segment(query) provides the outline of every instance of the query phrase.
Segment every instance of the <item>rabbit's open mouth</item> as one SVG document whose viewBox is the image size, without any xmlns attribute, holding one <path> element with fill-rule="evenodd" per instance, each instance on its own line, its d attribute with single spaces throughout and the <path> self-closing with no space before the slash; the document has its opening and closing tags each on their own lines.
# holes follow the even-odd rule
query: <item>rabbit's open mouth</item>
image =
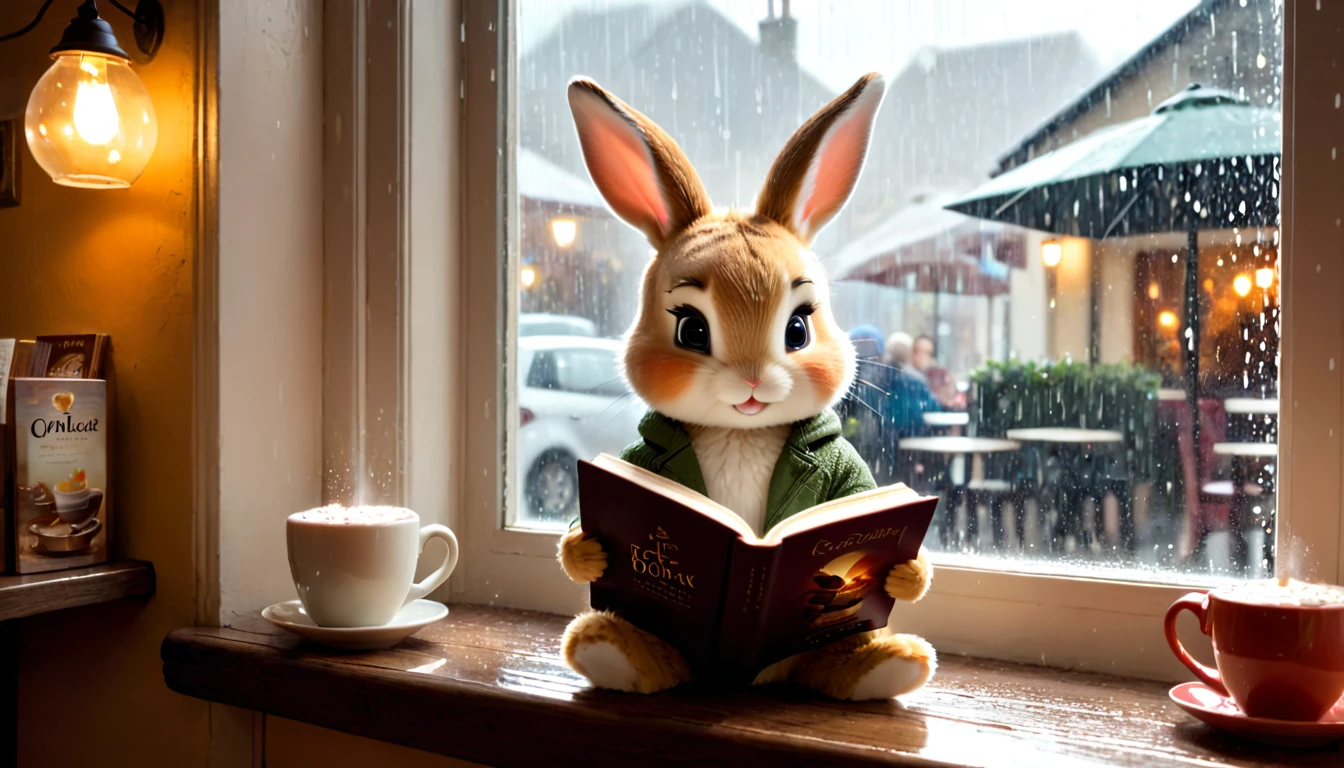
<svg viewBox="0 0 1344 768">
<path fill-rule="evenodd" d="M 742 403 L 733 406 L 739 412 L 745 415 L 756 415 L 765 409 L 768 404 L 758 400 L 753 396 L 746 401 Z"/>
</svg>

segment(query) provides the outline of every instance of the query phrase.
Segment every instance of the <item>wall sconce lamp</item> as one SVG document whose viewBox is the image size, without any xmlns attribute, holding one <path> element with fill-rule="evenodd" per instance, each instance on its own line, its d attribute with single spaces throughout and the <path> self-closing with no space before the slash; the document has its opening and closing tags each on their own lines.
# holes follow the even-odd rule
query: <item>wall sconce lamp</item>
<svg viewBox="0 0 1344 768">
<path fill-rule="evenodd" d="M 1241 274 L 1236 276 L 1233 282 L 1233 286 L 1235 291 L 1238 295 L 1243 297 L 1248 295 L 1251 289 L 1251 278 L 1247 275 Z"/>
<path fill-rule="evenodd" d="M 148 91 L 130 66 L 130 56 L 121 48 L 109 24 L 99 16 L 95 0 L 84 0 L 58 42 L 50 51 L 54 62 L 34 86 L 27 105 L 24 134 L 34 158 L 58 185 L 96 189 L 126 188 L 136 181 L 148 163 L 157 142 L 157 119 Z M 148 58 L 152 58 L 161 44 L 164 32 L 164 17 L 160 0 L 140 0 L 133 11 L 116 0 L 107 0 L 111 5 L 134 19 L 136 47 Z M 34 29 L 54 0 L 45 0 L 35 19 L 23 30 L 1 37 L 1 41 L 21 36 Z"/>
<path fill-rule="evenodd" d="M 1058 266 L 1062 259 L 1062 244 L 1059 240 L 1050 239 L 1043 242 L 1041 246 L 1041 255 L 1043 264 L 1050 269 Z"/>
<path fill-rule="evenodd" d="M 577 222 L 571 219 L 554 218 L 550 221 L 553 236 L 556 243 L 559 247 L 564 248 L 568 247 L 575 241 L 577 233 Z"/>
</svg>

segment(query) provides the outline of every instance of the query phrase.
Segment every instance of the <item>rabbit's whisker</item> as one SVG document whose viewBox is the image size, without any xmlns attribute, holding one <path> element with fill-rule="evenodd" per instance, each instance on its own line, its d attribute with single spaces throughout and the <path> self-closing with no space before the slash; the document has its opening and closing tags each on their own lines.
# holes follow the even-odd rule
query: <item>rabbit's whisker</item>
<svg viewBox="0 0 1344 768">
<path fill-rule="evenodd" d="M 599 418 L 606 414 L 611 408 L 622 400 L 630 397 L 633 403 L 634 392 L 627 392 L 613 398 L 602 410 L 590 418 L 593 419 Z M 613 415 L 612 419 L 606 422 L 604 426 L 608 425 L 623 411 L 625 406 L 624 406 Z"/>
<path fill-rule="evenodd" d="M 890 397 L 891 393 L 883 389 L 872 382 L 861 378 L 855 378 L 855 384 L 863 384 L 881 393 L 886 396 Z"/>
</svg>

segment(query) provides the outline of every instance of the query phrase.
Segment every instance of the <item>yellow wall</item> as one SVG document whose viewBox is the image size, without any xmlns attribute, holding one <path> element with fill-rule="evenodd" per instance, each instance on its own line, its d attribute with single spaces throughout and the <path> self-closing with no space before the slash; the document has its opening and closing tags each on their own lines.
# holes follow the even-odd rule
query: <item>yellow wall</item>
<svg viewBox="0 0 1344 768">
<path fill-rule="evenodd" d="M 1100 270 L 1099 318 L 1101 323 L 1100 336 L 1100 363 L 1116 363 L 1132 359 L 1135 334 L 1134 320 L 1136 255 L 1140 241 L 1130 238 L 1119 240 L 1114 239 L 1099 241 L 1093 246 Z"/>
<path fill-rule="evenodd" d="M 1077 362 L 1088 362 L 1089 356 L 1091 317 L 1090 305 L 1091 289 L 1090 272 L 1091 242 L 1084 238 L 1061 238 L 1062 252 L 1061 260 L 1056 269 L 1055 306 L 1051 311 L 1052 335 L 1052 359 L 1063 360 L 1066 356 Z"/>
<path fill-rule="evenodd" d="M 194 151 L 198 0 L 164 0 L 168 30 L 157 59 L 137 69 L 151 92 L 159 122 L 159 144 L 144 176 L 128 191 L 73 190 L 53 185 L 22 146 L 22 206 L 0 210 L 0 337 L 100 331 L 112 335 L 118 389 L 114 442 L 116 495 L 115 546 L 121 555 L 153 561 L 158 573 L 157 595 L 147 603 L 125 602 L 24 619 L 21 626 L 19 744 L 21 765 L 203 765 L 208 738 L 207 704 L 169 692 L 162 681 L 157 648 L 168 630 L 193 623 L 195 606 L 192 552 L 192 420 L 193 280 L 195 224 Z M 38 28 L 22 39 L 0 43 L 0 118 L 22 116 L 31 87 L 49 64 L 46 51 L 56 43 L 76 3 L 56 3 Z M 30 22 L 39 2 L 0 2 L 0 31 L 9 32 Z M 127 20 L 111 7 L 104 8 L 124 46 L 134 40 Z"/>
</svg>

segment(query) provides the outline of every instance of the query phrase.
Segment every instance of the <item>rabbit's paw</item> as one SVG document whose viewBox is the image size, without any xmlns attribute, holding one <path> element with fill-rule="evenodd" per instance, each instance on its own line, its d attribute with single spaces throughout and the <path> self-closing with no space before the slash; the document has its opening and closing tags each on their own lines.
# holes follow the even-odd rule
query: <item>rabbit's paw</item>
<svg viewBox="0 0 1344 768">
<path fill-rule="evenodd" d="M 557 558 L 565 572 L 573 582 L 581 584 L 591 583 L 601 576 L 607 565 L 607 556 L 596 539 L 586 538 L 582 529 L 576 527 L 565 533 L 559 541 Z"/>
<path fill-rule="evenodd" d="M 566 662 L 598 688 L 630 692 L 651 693 L 667 689 L 689 679 L 688 669 L 680 653 L 663 641 L 611 613 L 601 612 L 588 612 L 579 615 L 567 627 L 562 642 L 562 650 Z"/>
<path fill-rule="evenodd" d="M 894 599 L 911 602 L 921 599 L 927 591 L 932 579 L 932 567 L 928 560 L 927 550 L 922 546 L 916 559 L 895 566 L 889 571 L 884 586 L 888 595 Z"/>
<path fill-rule="evenodd" d="M 936 669 L 936 652 L 928 642 L 914 635 L 895 634 L 879 636 L 858 646 L 848 646 L 843 640 L 811 654 L 804 665 L 794 672 L 790 679 L 833 698 L 858 701 L 887 699 L 916 691 L 928 682 Z"/>
</svg>

